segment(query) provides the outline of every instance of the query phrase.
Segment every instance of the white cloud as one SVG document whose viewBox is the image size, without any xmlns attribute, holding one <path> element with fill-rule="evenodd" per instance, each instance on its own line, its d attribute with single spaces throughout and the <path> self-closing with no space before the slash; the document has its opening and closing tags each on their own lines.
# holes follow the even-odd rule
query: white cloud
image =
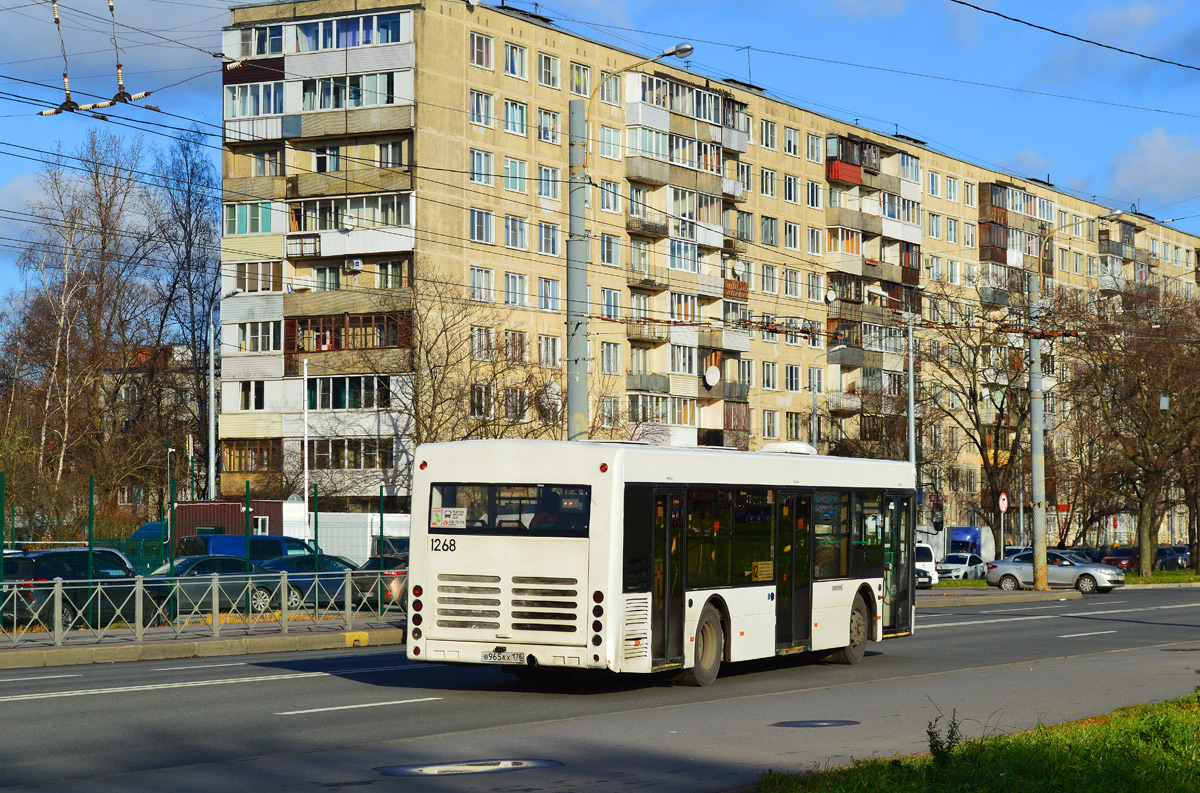
<svg viewBox="0 0 1200 793">
<path fill-rule="evenodd" d="M 1147 133 L 1131 139 L 1123 150 L 1112 158 L 1109 168 L 1111 176 L 1107 193 L 1122 201 L 1135 202 L 1149 210 L 1161 205 L 1171 204 L 1195 196 L 1200 175 L 1200 136 L 1169 134 L 1164 128 L 1155 128 Z"/>
<path fill-rule="evenodd" d="M 1044 178 L 1048 174 L 1052 176 L 1057 162 L 1046 157 L 1031 148 L 1025 148 L 1008 157 L 998 159 L 997 163 L 1004 169 L 1016 175 L 1024 177 Z"/>
<path fill-rule="evenodd" d="M 1157 56 L 1163 53 L 1164 45 L 1169 45 L 1179 32 L 1177 24 L 1170 30 L 1162 30 L 1168 20 L 1176 22 L 1177 5 L 1149 0 L 1135 0 L 1090 8 L 1086 13 L 1062 24 L 1063 29 L 1083 38 Z M 1044 62 L 1031 76 L 1030 84 L 1061 87 L 1068 84 L 1092 81 L 1099 77 L 1110 82 L 1115 77 L 1134 84 L 1144 81 L 1160 71 L 1150 61 L 1081 42 L 1063 43 L 1059 44 L 1049 53 Z"/>
</svg>

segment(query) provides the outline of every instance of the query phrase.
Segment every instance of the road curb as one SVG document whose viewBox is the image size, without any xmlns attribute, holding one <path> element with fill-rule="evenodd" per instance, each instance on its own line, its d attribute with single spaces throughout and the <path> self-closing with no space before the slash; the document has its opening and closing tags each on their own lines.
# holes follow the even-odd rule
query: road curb
<svg viewBox="0 0 1200 793">
<path fill-rule="evenodd" d="M 81 647 L 77 646 L 32 650 L 14 650 L 0 653 L 0 669 L 17 669 L 154 660 L 155 661 L 298 651 L 339 649 L 373 646 L 403 645 L 405 638 L 405 628 L 379 628 L 363 630 L 294 634 L 277 634 L 231 638 L 220 638 Z"/>
<path fill-rule="evenodd" d="M 1047 592 L 1030 591 L 1007 594 L 945 595 L 929 595 L 917 598 L 916 610 L 956 607 L 980 604 L 993 604 L 1002 605 L 1018 603 L 1069 600 L 1082 600 L 1082 595 L 1074 590 L 1055 590 Z"/>
</svg>

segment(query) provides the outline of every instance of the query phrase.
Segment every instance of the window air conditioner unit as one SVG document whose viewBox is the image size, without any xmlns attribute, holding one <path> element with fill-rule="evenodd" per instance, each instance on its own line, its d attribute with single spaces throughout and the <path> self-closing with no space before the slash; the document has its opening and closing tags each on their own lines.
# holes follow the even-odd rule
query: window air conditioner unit
<svg viewBox="0 0 1200 793">
<path fill-rule="evenodd" d="M 361 271 L 363 268 L 363 260 L 359 259 L 350 259 L 345 262 L 345 270 L 350 271 Z"/>
</svg>

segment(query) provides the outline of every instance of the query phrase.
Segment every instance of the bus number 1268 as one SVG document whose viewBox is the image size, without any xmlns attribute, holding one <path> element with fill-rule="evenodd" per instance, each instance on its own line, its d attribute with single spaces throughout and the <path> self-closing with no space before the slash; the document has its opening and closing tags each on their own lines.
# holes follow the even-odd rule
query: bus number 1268
<svg viewBox="0 0 1200 793">
<path fill-rule="evenodd" d="M 448 539 L 436 538 L 432 538 L 431 543 L 431 550 L 435 552 L 441 551 L 452 552 L 456 551 L 456 540 L 452 538 Z"/>
</svg>

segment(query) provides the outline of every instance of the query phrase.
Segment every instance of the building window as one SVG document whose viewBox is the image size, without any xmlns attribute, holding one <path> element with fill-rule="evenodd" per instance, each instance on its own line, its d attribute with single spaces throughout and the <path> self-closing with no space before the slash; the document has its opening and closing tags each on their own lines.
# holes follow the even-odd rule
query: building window
<svg viewBox="0 0 1200 793">
<path fill-rule="evenodd" d="M 823 370 L 817 367 L 810 367 L 808 370 L 808 386 L 810 393 L 818 394 L 823 392 Z"/>
<path fill-rule="evenodd" d="M 601 373 L 611 375 L 617 375 L 621 373 L 621 362 L 620 360 L 621 344 L 613 342 L 601 342 Z"/>
<path fill-rule="evenodd" d="M 527 70 L 526 65 L 527 53 L 526 48 L 514 44 L 505 42 L 505 73 L 510 76 L 523 80 L 527 79 Z"/>
<path fill-rule="evenodd" d="M 384 72 L 303 80 L 301 84 L 301 110 L 306 111 L 343 110 L 363 107 L 395 104 L 404 99 L 396 93 L 395 72 Z"/>
<path fill-rule="evenodd" d="M 586 97 L 590 96 L 590 68 L 580 64 L 570 63 L 571 81 L 570 87 L 571 93 L 581 96 Z"/>
<path fill-rule="evenodd" d="M 493 98 L 491 94 L 472 90 L 470 94 L 470 123 L 486 127 L 494 127 L 495 120 L 493 110 Z"/>
<path fill-rule="evenodd" d="M 492 58 L 493 38 L 479 33 L 471 32 L 470 37 L 469 60 L 472 65 L 487 69 L 492 69 Z"/>
<path fill-rule="evenodd" d="M 670 297 L 670 320 L 680 322 L 695 322 L 697 318 L 697 295 L 671 292 Z"/>
<path fill-rule="evenodd" d="M 778 220 L 775 218 L 764 216 L 761 219 L 761 242 L 767 245 L 778 246 Z"/>
<path fill-rule="evenodd" d="M 963 243 L 966 248 L 972 249 L 976 247 L 976 240 L 977 228 L 974 224 L 964 223 Z"/>
<path fill-rule="evenodd" d="M 761 291 L 767 294 L 778 294 L 777 268 L 773 265 L 762 264 L 761 267 L 761 281 L 760 285 Z"/>
<path fill-rule="evenodd" d="M 799 193 L 801 182 L 798 177 L 792 175 L 784 174 L 784 200 L 790 203 L 799 203 L 800 199 Z"/>
<path fill-rule="evenodd" d="M 241 381 L 240 386 L 240 394 L 239 409 L 243 411 L 260 411 L 265 409 L 265 381 Z"/>
<path fill-rule="evenodd" d="M 810 227 L 807 230 L 807 236 L 808 242 L 807 249 L 809 254 L 814 255 L 823 255 L 823 236 L 822 229 Z"/>
<path fill-rule="evenodd" d="M 738 162 L 737 167 L 738 180 L 741 184 L 744 191 L 748 193 L 752 192 L 754 188 L 753 177 L 753 170 L 752 165 L 748 163 Z"/>
<path fill-rule="evenodd" d="M 777 132 L 776 122 L 765 120 L 761 120 L 760 129 L 761 133 L 760 144 L 763 148 L 774 150 L 778 147 L 776 138 Z"/>
<path fill-rule="evenodd" d="M 778 437 L 778 428 L 777 424 L 778 418 L 778 411 L 772 410 L 763 410 L 763 416 L 762 435 L 764 439 L 774 439 Z"/>
<path fill-rule="evenodd" d="M 940 239 L 942 235 L 942 216 L 934 213 L 928 213 L 928 236 L 934 239 Z"/>
<path fill-rule="evenodd" d="M 608 428 L 613 428 L 620 425 L 620 417 L 619 400 L 615 397 L 601 397 L 599 401 L 601 426 Z"/>
<path fill-rule="evenodd" d="M 379 168 L 394 168 L 405 167 L 406 164 L 404 154 L 405 144 L 401 141 L 379 143 L 377 148 L 378 162 Z"/>
<path fill-rule="evenodd" d="M 236 273 L 236 287 L 244 292 L 279 291 L 283 290 L 282 271 L 282 261 L 272 262 L 251 262 L 237 263 L 235 267 Z"/>
<path fill-rule="evenodd" d="M 560 195 L 560 173 L 559 169 L 542 165 L 538 165 L 538 195 L 543 198 L 559 201 Z"/>
<path fill-rule="evenodd" d="M 493 244 L 493 214 L 489 211 L 472 208 L 470 212 L 470 239 L 475 242 Z"/>
<path fill-rule="evenodd" d="M 620 78 L 609 73 L 601 71 L 601 82 L 599 90 L 599 98 L 601 102 L 615 105 L 620 104 Z"/>
<path fill-rule="evenodd" d="M 272 232 L 272 206 L 270 202 L 244 204 L 229 204 L 225 206 L 225 235 L 266 234 Z"/>
<path fill-rule="evenodd" d="M 527 135 L 527 104 L 510 100 L 505 100 L 504 108 L 505 116 L 505 131 L 514 134 L 519 135 L 523 137 Z"/>
<path fill-rule="evenodd" d="M 505 164 L 504 185 L 506 190 L 522 193 L 526 193 L 526 169 L 527 165 L 525 161 L 511 158 L 505 158 Z"/>
<path fill-rule="evenodd" d="M 543 278 L 539 278 L 539 309 L 546 311 L 559 311 L 560 283 L 558 280 Z"/>
<path fill-rule="evenodd" d="M 761 194 L 766 197 L 776 197 L 776 171 L 769 169 L 763 167 L 760 171 L 760 180 Z"/>
<path fill-rule="evenodd" d="M 947 176 L 945 179 L 945 198 L 947 201 L 958 202 L 958 185 L 959 183 L 957 178 Z"/>
<path fill-rule="evenodd" d="M 794 223 L 785 221 L 784 226 L 784 246 L 791 250 L 800 250 L 800 239 L 799 241 L 800 226 Z"/>
<path fill-rule="evenodd" d="M 476 183 L 490 186 L 494 184 L 493 153 L 472 149 L 470 153 L 470 181 Z"/>
<path fill-rule="evenodd" d="M 494 275 L 492 270 L 486 268 L 471 266 L 470 271 L 470 296 L 471 300 L 482 302 L 494 302 Z"/>
<path fill-rule="evenodd" d="M 605 180 L 601 180 L 600 189 L 600 207 L 602 211 L 618 213 L 621 211 L 621 192 L 620 185 L 615 182 Z"/>
<path fill-rule="evenodd" d="M 505 273 L 505 304 L 511 306 L 517 306 L 522 307 L 526 305 L 527 282 L 527 276 L 521 274 L 509 273 Z"/>
<path fill-rule="evenodd" d="M 389 407 L 391 398 L 390 378 L 371 375 L 357 376 L 345 377 L 309 377 L 306 382 L 306 400 L 308 409 L 330 411 L 374 409 L 378 407 Z"/>
<path fill-rule="evenodd" d="M 951 218 L 946 218 L 946 242 L 956 244 L 959 242 L 958 236 L 958 220 Z"/>
<path fill-rule="evenodd" d="M 245 352 L 276 352 L 281 350 L 281 321 L 263 321 L 261 322 L 238 323 L 238 350 Z"/>
<path fill-rule="evenodd" d="M 901 178 L 911 182 L 915 182 L 919 184 L 921 180 L 920 175 L 921 171 L 919 157 L 902 152 L 900 155 L 900 174 Z"/>
<path fill-rule="evenodd" d="M 930 171 L 928 174 L 928 194 L 933 197 L 939 197 L 940 193 L 940 176 L 938 173 Z"/>
<path fill-rule="evenodd" d="M 491 389 L 490 385 L 484 384 L 474 384 L 471 386 L 470 409 L 470 418 L 481 419 L 490 417 L 491 413 Z"/>
<path fill-rule="evenodd" d="M 505 332 L 505 357 L 507 361 L 521 363 L 527 361 L 528 354 L 527 339 L 527 333 L 520 331 L 514 331 L 510 330 Z"/>
<path fill-rule="evenodd" d="M 282 470 L 282 439 L 249 439 L 227 440 L 222 442 L 223 471 L 235 473 Z"/>
<path fill-rule="evenodd" d="M 559 57 L 543 53 L 539 53 L 539 60 L 538 79 L 540 85 L 555 89 L 560 88 L 560 62 Z"/>
<path fill-rule="evenodd" d="M 964 189 L 963 202 L 965 206 L 974 207 L 976 204 L 976 197 L 977 187 L 975 183 L 964 181 L 963 185 Z"/>
<path fill-rule="evenodd" d="M 553 336 L 539 336 L 539 363 L 542 368 L 546 368 L 557 369 L 561 368 L 560 338 Z"/>
<path fill-rule="evenodd" d="M 600 145 L 600 155 L 605 158 L 616 160 L 621 160 L 621 134 L 619 130 L 609 127 L 601 126 Z"/>
<path fill-rule="evenodd" d="M 620 247 L 618 239 L 615 235 L 607 234 L 601 234 L 600 241 L 600 264 L 610 266 L 620 266 Z"/>
<path fill-rule="evenodd" d="M 620 320 L 620 292 L 617 290 L 602 288 L 601 316 L 606 319 L 613 320 Z"/>
<path fill-rule="evenodd" d="M 559 143 L 560 127 L 560 113 L 550 111 L 543 109 L 539 109 L 538 114 L 538 140 L 556 145 Z"/>
<path fill-rule="evenodd" d="M 283 114 L 284 100 L 283 82 L 274 82 L 231 85 L 225 87 L 225 118 L 231 119 Z"/>
<path fill-rule="evenodd" d="M 513 216 L 506 216 L 505 221 L 505 247 L 523 250 L 527 250 L 527 224 L 524 218 Z"/>
<path fill-rule="evenodd" d="M 762 367 L 762 371 L 761 388 L 765 390 L 777 390 L 778 386 L 777 374 L 778 364 L 774 362 L 763 362 Z"/>
<path fill-rule="evenodd" d="M 318 267 L 314 269 L 313 287 L 315 291 L 336 291 L 340 289 L 340 267 L 332 266 L 334 267 Z"/>
<path fill-rule="evenodd" d="M 785 126 L 784 133 L 784 153 L 791 156 L 800 157 L 800 134 L 799 130 Z"/>
<path fill-rule="evenodd" d="M 818 182 L 809 181 L 807 184 L 807 194 L 806 192 L 807 206 L 816 210 L 821 208 L 821 195 L 822 191 L 821 186 Z"/>
<path fill-rule="evenodd" d="M 541 222 L 539 224 L 539 253 L 552 256 L 559 256 L 559 225 Z"/>
<path fill-rule="evenodd" d="M 671 362 L 671 371 L 673 374 L 696 375 L 697 355 L 697 348 L 693 347 L 672 344 L 670 348 Z"/>
<path fill-rule="evenodd" d="M 504 392 L 504 398 L 505 420 L 509 422 L 524 422 L 529 420 L 528 409 L 528 400 L 525 390 L 519 387 L 505 387 Z"/>
<path fill-rule="evenodd" d="M 252 153 L 252 175 L 256 177 L 273 177 L 279 175 L 279 154 L 278 150 L 269 150 L 267 151 L 260 151 Z"/>
<path fill-rule="evenodd" d="M 486 361 L 491 359 L 492 355 L 491 336 L 491 332 L 489 328 L 477 327 L 470 328 L 470 347 L 472 360 L 479 361 Z"/>
</svg>

